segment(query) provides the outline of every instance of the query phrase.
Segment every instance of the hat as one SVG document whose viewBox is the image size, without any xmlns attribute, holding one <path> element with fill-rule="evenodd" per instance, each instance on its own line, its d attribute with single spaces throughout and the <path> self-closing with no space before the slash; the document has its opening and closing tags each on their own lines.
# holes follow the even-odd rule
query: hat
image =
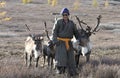
<svg viewBox="0 0 120 78">
<path fill-rule="evenodd" d="M 68 13 L 66 14 L 70 15 L 69 10 L 67 8 L 63 8 L 61 12 L 62 16 L 64 13 Z"/>
</svg>

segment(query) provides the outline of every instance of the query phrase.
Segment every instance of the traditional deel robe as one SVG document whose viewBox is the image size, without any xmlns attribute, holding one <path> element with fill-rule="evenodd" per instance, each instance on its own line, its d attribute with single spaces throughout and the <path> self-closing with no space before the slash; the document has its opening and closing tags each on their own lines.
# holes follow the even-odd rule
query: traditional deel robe
<svg viewBox="0 0 120 78">
<path fill-rule="evenodd" d="M 73 21 L 69 20 L 66 24 L 63 19 L 59 19 L 55 24 L 53 30 L 53 41 L 56 45 L 56 55 L 55 53 L 56 66 L 61 66 L 68 67 L 72 69 L 72 67 L 74 71 L 75 65 L 74 55 L 72 43 L 73 42 L 69 41 L 69 48 L 67 51 L 66 46 L 66 45 L 64 41 L 60 40 L 57 39 L 60 38 L 68 38 L 72 39 L 74 35 L 75 36 L 77 40 L 79 35 L 79 34 L 77 30 L 76 26 Z"/>
</svg>

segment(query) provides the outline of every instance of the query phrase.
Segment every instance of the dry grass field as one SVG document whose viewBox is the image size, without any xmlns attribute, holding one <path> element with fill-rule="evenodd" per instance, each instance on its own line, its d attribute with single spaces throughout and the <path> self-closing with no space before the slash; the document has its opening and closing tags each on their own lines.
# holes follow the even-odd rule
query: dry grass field
<svg viewBox="0 0 120 78">
<path fill-rule="evenodd" d="M 29 33 L 26 28 L 25 25 L 27 23 L 30 28 L 32 33 L 36 33 L 40 34 L 44 32 L 44 25 L 43 20 L 47 21 L 48 30 L 50 35 L 53 25 L 54 17 L 56 17 L 51 14 L 55 12 L 60 12 L 63 7 L 66 7 L 70 9 L 71 15 L 71 16 L 76 15 L 86 22 L 91 26 L 94 28 L 96 24 L 96 18 L 100 13 L 102 16 L 101 23 L 99 29 L 100 27 L 100 31 L 96 33 L 97 34 L 91 36 L 91 41 L 93 44 L 92 54 L 91 54 L 89 63 L 85 63 L 85 57 L 81 56 L 80 61 L 79 70 L 78 68 L 79 76 L 76 78 L 120 78 L 120 4 L 119 0 L 117 1 L 109 0 L 109 5 L 108 7 L 104 7 L 104 1 L 106 0 L 98 0 L 99 4 L 99 6 L 98 7 L 94 7 L 90 4 L 92 4 L 92 0 L 80 0 L 80 7 L 77 11 L 73 10 L 73 2 L 76 0 L 57 0 L 59 1 L 57 6 L 53 7 L 53 6 L 47 4 L 47 0 L 32 0 L 32 2 L 28 4 L 24 4 L 19 0 L 0 0 L 1 1 L 6 1 L 6 6 L 2 8 L 0 8 L 0 12 L 6 11 L 7 12 L 5 16 L 0 16 L 0 20 L 5 17 L 11 17 L 13 18 L 9 21 L 0 21 L 0 78 L 67 78 L 67 76 L 65 75 L 56 75 L 54 70 L 49 70 L 46 65 L 43 69 L 42 64 L 42 57 L 39 63 L 39 67 L 37 68 L 34 67 L 34 63 L 30 69 L 25 66 L 23 52 L 24 54 L 24 42 L 26 38 Z M 75 21 L 78 27 L 79 26 L 77 21 L 76 21 L 74 17 L 70 18 Z"/>
</svg>

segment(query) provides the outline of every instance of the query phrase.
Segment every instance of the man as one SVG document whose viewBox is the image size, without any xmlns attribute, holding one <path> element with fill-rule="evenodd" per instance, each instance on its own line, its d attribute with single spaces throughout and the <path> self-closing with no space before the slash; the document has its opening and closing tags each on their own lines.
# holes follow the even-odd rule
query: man
<svg viewBox="0 0 120 78">
<path fill-rule="evenodd" d="M 74 55 L 73 48 L 71 40 L 73 37 L 73 36 L 77 37 L 75 38 L 78 39 L 79 34 L 75 25 L 74 22 L 69 19 L 69 14 L 70 16 L 69 10 L 66 8 L 64 8 L 61 12 L 61 14 L 63 18 L 58 20 L 57 21 L 55 24 L 55 25 L 53 29 L 53 42 L 56 46 L 56 52 L 55 56 L 57 71 L 56 73 L 62 74 L 60 73 L 65 73 L 65 69 L 67 68 L 68 70 L 68 74 L 69 72 L 70 76 L 73 76 L 77 74 L 75 64 Z"/>
</svg>

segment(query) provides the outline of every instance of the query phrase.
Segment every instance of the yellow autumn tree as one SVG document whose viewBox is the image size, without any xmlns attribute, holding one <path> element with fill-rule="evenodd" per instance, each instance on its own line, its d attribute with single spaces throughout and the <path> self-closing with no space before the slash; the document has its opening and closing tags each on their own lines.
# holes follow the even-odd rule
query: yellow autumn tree
<svg viewBox="0 0 120 78">
<path fill-rule="evenodd" d="M 78 10 L 80 6 L 80 2 L 77 0 L 76 0 L 73 5 L 73 9 L 76 10 Z"/>
<path fill-rule="evenodd" d="M 97 8 L 98 4 L 97 0 L 93 0 L 92 4 L 95 8 L 96 6 Z"/>
</svg>

